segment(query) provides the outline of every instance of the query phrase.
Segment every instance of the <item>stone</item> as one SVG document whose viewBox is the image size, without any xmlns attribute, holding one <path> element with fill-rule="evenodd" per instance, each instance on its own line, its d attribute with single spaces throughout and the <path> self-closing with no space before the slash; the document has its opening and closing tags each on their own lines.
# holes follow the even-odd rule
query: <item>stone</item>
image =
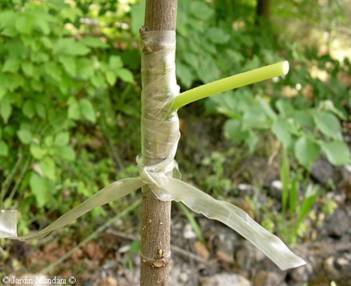
<svg viewBox="0 0 351 286">
<path fill-rule="evenodd" d="M 193 243 L 193 248 L 196 254 L 203 258 L 203 259 L 208 260 L 210 253 L 207 248 L 202 242 L 198 241 L 197 241 Z"/>
<path fill-rule="evenodd" d="M 285 278 L 285 274 L 275 273 L 277 272 L 260 271 L 253 279 L 253 286 L 280 286 L 282 285 Z"/>
<path fill-rule="evenodd" d="M 169 278 L 169 285 L 176 286 L 186 286 L 197 285 L 197 273 L 194 273 L 194 269 L 193 269 L 186 264 L 173 264 L 172 262 Z"/>
<path fill-rule="evenodd" d="M 257 249 L 257 248 L 247 241 L 243 241 L 239 247 L 237 249 L 234 260 L 239 267 L 245 271 L 251 271 L 253 266 L 257 265 L 257 263 L 262 261 L 265 257 L 263 253 Z"/>
<path fill-rule="evenodd" d="M 107 277 L 103 279 L 102 279 L 101 283 L 98 285 L 105 286 L 118 286 L 117 280 L 113 277 L 109 276 L 111 277 Z"/>
<path fill-rule="evenodd" d="M 227 273 L 221 273 L 210 277 L 206 277 L 201 279 L 201 285 L 204 286 L 250 286 L 252 285 L 246 278 L 242 276 L 237 274 Z"/>
<path fill-rule="evenodd" d="M 300 283 L 304 283 L 308 282 L 309 279 L 313 273 L 313 269 L 311 264 L 309 263 L 308 262 L 306 266 L 296 268 L 290 271 L 289 275 L 291 279 L 295 282 Z"/>
<path fill-rule="evenodd" d="M 322 184 L 328 184 L 329 181 L 338 182 L 340 179 L 340 175 L 336 168 L 331 165 L 327 160 L 319 159 L 313 165 L 311 169 L 311 172 L 314 178 Z"/>
<path fill-rule="evenodd" d="M 196 238 L 196 235 L 192 228 L 190 224 L 186 224 L 183 231 L 183 237 L 186 239 L 192 240 Z"/>
<path fill-rule="evenodd" d="M 341 208 L 339 208 L 327 219 L 326 224 L 326 230 L 329 236 L 336 237 L 341 237 L 347 233 L 350 230 L 351 226 L 349 217 L 347 211 Z"/>
</svg>

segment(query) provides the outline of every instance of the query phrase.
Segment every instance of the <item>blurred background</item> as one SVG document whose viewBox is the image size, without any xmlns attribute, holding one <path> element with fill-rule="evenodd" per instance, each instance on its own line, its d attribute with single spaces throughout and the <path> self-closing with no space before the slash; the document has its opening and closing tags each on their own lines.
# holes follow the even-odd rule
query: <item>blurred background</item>
<svg viewBox="0 0 351 286">
<path fill-rule="evenodd" d="M 180 205 L 174 204 L 172 216 L 172 285 L 243 285 L 262 286 L 313 285 L 351 285 L 351 120 L 351 0 L 178 0 L 177 45 L 177 78 L 182 91 L 210 81 L 285 59 L 290 62 L 290 71 L 286 78 L 261 83 L 192 104 L 180 111 L 182 137 L 176 158 L 185 181 L 191 182 L 215 197 L 238 205 L 269 230 L 278 235 L 308 262 L 308 266 L 282 273 L 254 247 L 223 225 L 194 214 Z M 134 160 L 140 152 L 140 74 L 139 31 L 144 19 L 144 2 L 136 0 L 31 0 L 1 0 L 0 5 L 0 192 L 1 208 L 17 208 L 20 213 L 18 232 L 24 234 L 43 227 L 114 180 L 139 174 Z M 134 194 L 122 200 L 94 210 L 75 223 L 40 240 L 25 243 L 6 240 L 0 240 L 0 275 L 22 277 L 29 275 L 75 277 L 77 285 L 138 285 L 139 258 L 138 225 L 140 194 Z"/>
</svg>

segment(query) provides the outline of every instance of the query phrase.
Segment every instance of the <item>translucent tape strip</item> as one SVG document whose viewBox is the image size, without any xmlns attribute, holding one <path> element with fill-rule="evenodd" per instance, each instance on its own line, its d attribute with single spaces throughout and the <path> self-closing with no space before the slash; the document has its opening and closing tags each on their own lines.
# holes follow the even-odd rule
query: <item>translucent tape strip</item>
<svg viewBox="0 0 351 286">
<path fill-rule="evenodd" d="M 241 209 L 227 202 L 214 199 L 214 198 L 193 186 L 178 179 L 170 178 L 167 181 L 163 176 L 161 188 L 175 200 L 183 203 L 192 210 L 197 213 L 202 214 L 211 219 L 219 221 L 236 231 L 252 243 L 276 264 L 280 269 L 284 270 L 297 267 L 305 264 L 304 260 L 296 255 L 276 236 L 269 232 L 257 223 L 246 213 Z M 145 183 L 145 178 L 138 177 L 124 179 L 113 183 L 98 192 L 93 196 L 75 208 L 69 211 L 52 223 L 40 231 L 21 236 L 16 236 L 16 212 L 13 210 L 4 210 L 0 211 L 0 238 L 6 238 L 24 240 L 43 237 L 53 231 L 65 226 L 94 208 L 119 199 L 129 194 L 142 187 Z M 155 193 L 156 197 L 161 194 Z M 157 188 L 150 188 L 156 191 Z"/>
</svg>

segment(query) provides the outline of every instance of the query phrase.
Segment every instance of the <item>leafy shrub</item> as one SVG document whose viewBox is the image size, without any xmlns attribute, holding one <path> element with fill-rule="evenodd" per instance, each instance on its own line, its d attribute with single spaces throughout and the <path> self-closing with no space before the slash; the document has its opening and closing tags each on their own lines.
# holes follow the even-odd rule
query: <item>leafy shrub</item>
<svg viewBox="0 0 351 286">
<path fill-rule="evenodd" d="M 109 92 L 109 88 L 115 86 L 117 81 L 129 84 L 135 82 L 129 69 L 125 68 L 120 54 L 105 35 L 91 33 L 79 20 L 84 16 L 83 11 L 72 4 L 65 4 L 61 1 L 30 1 L 17 5 L 18 1 L 0 3 L 0 23 L 0 170 L 0 176 L 2 180 L 1 199 L 5 200 L 5 207 L 13 207 L 13 197 L 21 197 L 19 208 L 24 216 L 21 221 L 25 223 L 34 199 L 38 209 L 42 210 L 46 207 L 64 210 L 76 203 L 67 190 L 77 190 L 79 195 L 85 197 L 97 189 L 97 183 L 102 180 L 105 185 L 112 168 L 111 160 L 102 158 L 100 163 L 94 166 L 89 163 L 91 159 L 81 146 L 84 141 L 84 133 L 92 132 L 94 124 L 106 115 L 99 108 L 100 97 Z M 99 169 L 98 173 L 88 176 L 95 169 Z M 79 176 L 82 172 L 87 174 L 87 177 Z M 77 152 L 79 152 L 79 162 L 77 162 Z"/>
</svg>

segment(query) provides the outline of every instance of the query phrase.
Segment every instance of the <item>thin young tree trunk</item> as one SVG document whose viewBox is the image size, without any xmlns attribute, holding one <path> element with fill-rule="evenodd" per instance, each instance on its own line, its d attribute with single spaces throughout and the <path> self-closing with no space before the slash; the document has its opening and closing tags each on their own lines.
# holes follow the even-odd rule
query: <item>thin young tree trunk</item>
<svg viewBox="0 0 351 286">
<path fill-rule="evenodd" d="M 171 202 L 165 202 L 157 199 L 148 186 L 143 188 L 143 198 L 141 210 L 141 225 L 140 229 L 141 243 L 140 253 L 141 255 L 141 269 L 140 286 L 168 285 L 168 278 L 170 258 L 171 254 L 170 245 L 171 207 Z M 149 31 L 174 31 L 176 26 L 176 18 L 177 0 L 147 0 L 146 5 L 144 26 L 141 30 L 141 36 Z M 167 149 L 166 144 L 162 150 L 160 150 L 162 143 L 158 142 L 151 142 L 154 140 L 151 129 L 145 128 L 142 131 L 142 153 L 144 165 L 150 165 L 158 163 L 167 157 L 171 151 Z M 155 73 L 146 71 L 146 75 L 143 71 L 143 89 L 155 80 L 162 81 L 162 77 L 161 78 Z M 142 120 L 150 114 L 150 109 L 155 108 L 150 104 L 146 104 L 149 98 L 143 98 L 142 107 Z M 179 130 L 171 126 L 169 130 L 165 130 L 167 141 L 167 136 L 177 136 Z M 148 47 L 143 49 L 143 58 L 155 48 L 157 53 L 157 43 L 153 42 L 153 47 Z M 171 84 L 175 82 L 175 74 L 171 75 L 174 80 Z M 156 110 L 151 110 L 154 116 Z M 162 44 L 160 39 L 160 46 L 162 50 Z M 167 81 L 170 77 L 164 77 Z M 157 121 L 158 117 L 152 119 Z M 144 63 L 144 68 L 148 68 Z"/>
</svg>

